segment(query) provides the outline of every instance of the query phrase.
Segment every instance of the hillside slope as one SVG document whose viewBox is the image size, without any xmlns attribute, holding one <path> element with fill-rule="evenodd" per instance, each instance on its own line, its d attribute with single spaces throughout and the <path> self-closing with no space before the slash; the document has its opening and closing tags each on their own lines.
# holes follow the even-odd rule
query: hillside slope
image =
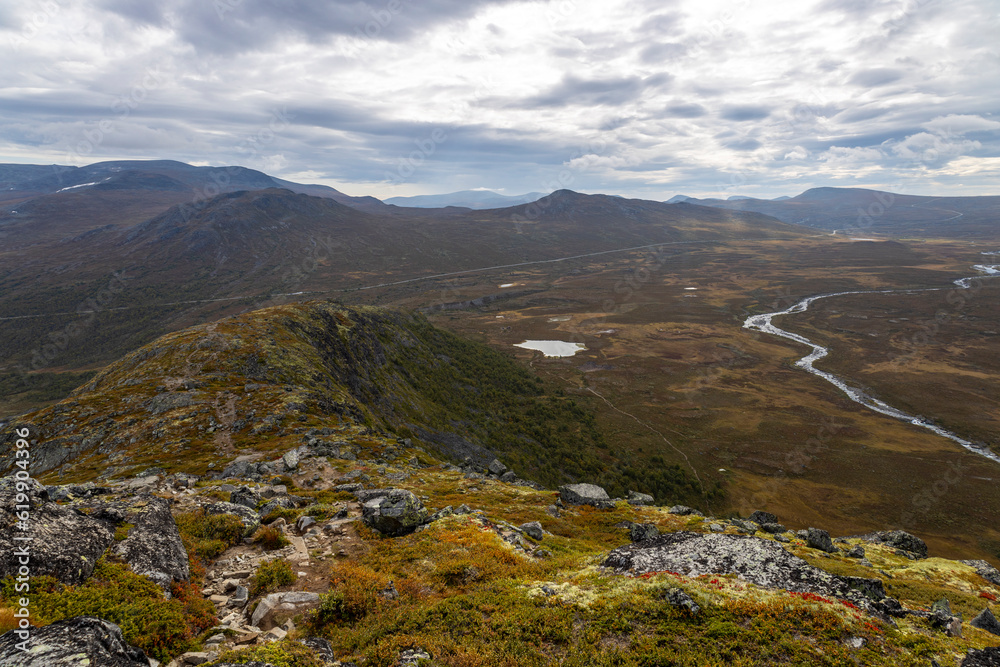
<svg viewBox="0 0 1000 667">
<path fill-rule="evenodd" d="M 311 429 L 332 429 L 341 441 L 366 443 L 390 433 L 419 442 L 443 456 L 487 465 L 497 456 L 524 477 L 550 485 L 589 479 L 598 480 L 620 495 L 640 486 L 662 498 L 697 497 L 696 487 L 679 468 L 644 469 L 612 456 L 591 415 L 572 400 L 545 393 L 540 380 L 500 353 L 431 326 L 422 316 L 370 308 L 348 308 L 325 301 L 265 309 L 168 335 L 124 357 L 60 403 L 15 420 L 31 429 L 41 441 L 33 450 L 31 472 L 48 480 L 75 481 L 137 473 L 153 465 L 172 471 L 203 474 L 238 455 L 254 455 L 295 447 Z M 0 461 L 12 466 L 12 448 Z"/>
</svg>

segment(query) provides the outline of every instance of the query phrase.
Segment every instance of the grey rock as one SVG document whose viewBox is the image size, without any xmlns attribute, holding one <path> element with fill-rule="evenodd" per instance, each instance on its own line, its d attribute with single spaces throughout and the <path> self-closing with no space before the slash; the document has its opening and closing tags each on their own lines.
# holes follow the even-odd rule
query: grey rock
<svg viewBox="0 0 1000 667">
<path fill-rule="evenodd" d="M 251 618 L 251 625 L 265 630 L 275 626 L 274 618 L 278 613 L 290 617 L 296 615 L 302 611 L 316 606 L 319 602 L 319 595 L 315 593 L 298 591 L 290 591 L 270 594 L 264 597 L 257 606 Z"/>
<path fill-rule="evenodd" d="M 533 522 L 528 522 L 521 525 L 518 527 L 527 535 L 536 541 L 540 541 L 545 537 L 541 523 L 537 521 L 531 521 Z"/>
<path fill-rule="evenodd" d="M 678 588 L 671 588 L 663 592 L 663 599 L 672 606 L 685 609 L 693 615 L 699 614 L 701 610 L 700 606 L 682 589 Z"/>
<path fill-rule="evenodd" d="M 546 513 L 555 518 L 559 518 L 560 514 L 559 513 L 559 509 L 555 504 L 549 505 L 546 509 Z"/>
<path fill-rule="evenodd" d="M 787 551 L 778 543 L 765 539 L 740 535 L 705 534 L 684 531 L 665 534 L 654 539 L 614 549 L 602 564 L 619 573 L 639 574 L 670 571 L 693 577 L 704 574 L 733 575 L 762 587 L 812 593 L 843 598 L 868 609 L 873 602 L 886 596 L 881 580 L 837 576 L 814 567 Z"/>
<path fill-rule="evenodd" d="M 230 604 L 233 606 L 242 606 L 246 604 L 249 598 L 249 592 L 247 588 L 241 585 L 238 585 L 230 599 Z"/>
<path fill-rule="evenodd" d="M 724 532 L 725 528 L 720 524 L 715 523 L 711 523 L 709 526 L 709 530 L 714 533 L 720 533 Z"/>
<path fill-rule="evenodd" d="M 387 495 L 371 499 L 362 506 L 362 520 L 368 526 L 388 536 L 400 536 L 413 532 L 418 526 L 427 522 L 428 511 L 411 491 L 399 489 L 391 489 Z"/>
<path fill-rule="evenodd" d="M 962 563 L 974 567 L 979 575 L 994 585 L 1000 586 L 1000 572 L 993 566 L 985 560 L 963 560 Z"/>
<path fill-rule="evenodd" d="M 778 534 L 786 532 L 786 527 L 779 523 L 764 523 L 760 524 L 760 528 L 765 532 L 772 534 Z"/>
<path fill-rule="evenodd" d="M 930 610 L 932 614 L 950 617 L 952 616 L 952 612 L 949 600 L 947 599 L 941 599 L 932 604 Z"/>
<path fill-rule="evenodd" d="M 854 545 L 846 554 L 849 558 L 864 559 L 866 556 L 865 548 L 860 545 Z"/>
<path fill-rule="evenodd" d="M 602 506 L 611 501 L 605 489 L 597 485 L 584 483 L 578 484 L 564 485 L 559 487 L 560 499 L 565 503 L 571 505 L 583 505 Z"/>
<path fill-rule="evenodd" d="M 833 543 L 828 532 L 820 529 L 810 527 L 807 530 L 806 541 L 806 545 L 811 548 L 817 549 L 829 553 L 835 553 L 839 551 Z"/>
<path fill-rule="evenodd" d="M 284 469 L 284 471 L 289 472 L 297 470 L 299 463 L 299 453 L 295 450 L 291 450 L 282 455 L 282 462 Z"/>
<path fill-rule="evenodd" d="M 391 600 L 398 599 L 399 595 L 398 591 L 395 587 L 393 581 L 390 581 L 388 585 L 384 589 L 380 590 L 377 594 L 380 598 Z"/>
<path fill-rule="evenodd" d="M 494 475 L 499 477 L 508 471 L 508 467 L 497 459 L 493 459 L 489 464 L 487 468 L 490 474 Z"/>
<path fill-rule="evenodd" d="M 363 485 L 360 483 L 347 483 L 334 486 L 333 491 L 353 493 L 355 494 L 363 489 Z"/>
<path fill-rule="evenodd" d="M 668 513 L 677 515 L 688 516 L 692 515 L 697 516 L 704 516 L 703 513 L 695 509 L 681 505 L 674 505 L 668 511 Z"/>
<path fill-rule="evenodd" d="M 1000 667 L 1000 647 L 988 647 L 981 650 L 970 650 L 959 667 Z"/>
<path fill-rule="evenodd" d="M 102 505 L 95 508 L 92 514 L 96 519 L 107 515 L 113 509 L 123 514 L 121 523 L 133 524 L 125 539 L 117 544 L 112 551 L 129 565 L 135 573 L 149 577 L 164 589 L 169 590 L 171 583 L 189 580 L 189 560 L 167 500 L 153 496 L 134 498 L 132 502 L 112 505 Z"/>
<path fill-rule="evenodd" d="M 0 488 L 0 524 L 6 528 L 0 531 L 0 577 L 16 576 L 21 565 L 19 552 L 25 548 L 25 542 L 13 538 L 27 536 L 32 538 L 30 544 L 31 576 L 49 575 L 66 584 L 80 584 L 91 575 L 97 561 L 114 542 L 114 529 L 109 522 L 92 518 L 72 508 L 47 501 L 45 488 L 33 480 L 22 485 L 24 497 L 19 497 L 14 477 L 3 478 Z M 15 507 L 18 503 L 29 505 L 27 531 L 20 530 Z"/>
<path fill-rule="evenodd" d="M 261 507 L 258 512 L 261 517 L 265 517 L 278 510 L 292 509 L 296 509 L 296 503 L 287 495 L 285 496 L 275 496 Z"/>
<path fill-rule="evenodd" d="M 224 514 L 233 515 L 239 517 L 244 527 L 244 535 L 247 536 L 253 533 L 260 525 L 261 515 L 249 508 L 231 503 L 221 502 L 208 505 L 205 508 L 206 515 L 220 515 Z"/>
<path fill-rule="evenodd" d="M 651 495 L 632 490 L 629 490 L 627 500 L 629 504 L 637 506 L 644 506 L 653 505 L 655 501 L 654 497 Z"/>
<path fill-rule="evenodd" d="M 731 524 L 742 532 L 752 535 L 759 530 L 758 524 L 750 521 L 735 518 L 730 521 Z"/>
<path fill-rule="evenodd" d="M 329 641 L 325 639 L 316 637 L 310 637 L 299 642 L 311 649 L 316 657 L 325 663 L 336 663 L 336 655 Z"/>
<path fill-rule="evenodd" d="M 877 601 L 872 606 L 873 610 L 884 615 L 898 618 L 902 618 L 908 615 L 907 610 L 903 608 L 899 601 L 891 597 L 887 597 Z"/>
<path fill-rule="evenodd" d="M 255 511 L 262 498 L 260 494 L 246 486 L 242 486 L 231 493 L 230 498 L 231 503 L 244 506 Z"/>
<path fill-rule="evenodd" d="M 150 662 L 142 650 L 125 642 L 120 627 L 105 620 L 89 617 L 74 617 L 40 628 L 32 628 L 28 642 L 29 652 L 23 652 L 16 645 L 23 640 L 15 629 L 0 637 L 0 663 L 5 667 L 80 667 L 87 664 L 96 667 L 149 667 Z"/>
<path fill-rule="evenodd" d="M 748 517 L 748 520 L 761 525 L 768 524 L 775 524 L 779 523 L 776 515 L 765 511 L 757 510 Z"/>
<path fill-rule="evenodd" d="M 647 523 L 643 524 L 631 523 L 629 526 L 629 535 L 631 542 L 635 543 L 640 542 L 658 537 L 660 533 L 657 527 L 653 524 Z"/>
<path fill-rule="evenodd" d="M 425 660 L 423 661 L 431 660 L 431 655 L 426 651 L 422 649 L 412 649 L 401 652 L 396 663 L 396 667 L 418 667 L 420 661 Z"/>
<path fill-rule="evenodd" d="M 896 530 L 871 533 L 857 537 L 863 540 L 874 543 L 881 544 L 908 552 L 918 558 L 926 558 L 928 554 L 928 550 L 926 544 L 919 538 L 911 534 L 901 530 Z"/>
<path fill-rule="evenodd" d="M 355 492 L 355 494 L 359 501 L 363 504 L 373 499 L 387 496 L 390 493 L 391 489 L 370 489 L 366 490 L 362 489 Z"/>
<path fill-rule="evenodd" d="M 1000 635 L 1000 624 L 989 608 L 985 608 L 969 623 L 974 627 L 991 633 L 995 635 Z"/>
<path fill-rule="evenodd" d="M 786 536 L 783 534 L 778 533 L 780 534 L 774 534 L 774 540 L 778 542 L 785 543 L 790 543 L 790 539 Z"/>
<path fill-rule="evenodd" d="M 316 524 L 315 518 L 305 515 L 298 517 L 295 528 L 300 535 L 307 531 L 310 527 Z"/>
<path fill-rule="evenodd" d="M 500 481 L 505 483 L 512 484 L 518 480 L 517 475 L 512 471 L 508 471 L 503 473 L 499 476 Z"/>
</svg>

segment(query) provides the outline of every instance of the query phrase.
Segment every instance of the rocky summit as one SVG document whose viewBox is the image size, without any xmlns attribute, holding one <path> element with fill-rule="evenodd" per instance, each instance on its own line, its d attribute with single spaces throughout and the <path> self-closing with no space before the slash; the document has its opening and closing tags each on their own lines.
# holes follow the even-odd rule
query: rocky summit
<svg viewBox="0 0 1000 667">
<path fill-rule="evenodd" d="M 32 430 L 31 451 L 39 453 L 26 476 L 11 458 L 0 484 L 0 665 L 19 667 L 249 666 L 278 667 L 445 665 L 850 665 L 944 667 L 998 664 L 1000 573 L 989 561 L 941 559 L 916 534 L 893 529 L 841 537 L 815 525 L 789 526 L 766 506 L 745 516 L 715 515 L 708 497 L 643 487 L 641 475 L 605 472 L 586 458 L 597 443 L 586 430 L 586 415 L 503 359 L 490 359 L 493 375 L 478 365 L 484 349 L 439 334 L 418 316 L 325 303 L 274 309 L 169 335 L 104 370 L 64 402 L 17 419 L 16 427 Z M 31 539 L 28 566 L 17 556 L 23 536 Z M 526 414 L 547 426 L 537 431 Z"/>
</svg>

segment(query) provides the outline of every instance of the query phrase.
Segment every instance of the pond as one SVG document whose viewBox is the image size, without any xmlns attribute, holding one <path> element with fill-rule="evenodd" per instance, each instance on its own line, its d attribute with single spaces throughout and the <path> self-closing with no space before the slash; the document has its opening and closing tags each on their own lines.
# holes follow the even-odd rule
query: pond
<svg viewBox="0 0 1000 667">
<path fill-rule="evenodd" d="M 515 344 L 515 347 L 540 351 L 547 357 L 567 357 L 575 355 L 576 353 L 587 349 L 584 344 L 568 342 L 551 340 L 528 340 L 520 344 Z"/>
</svg>

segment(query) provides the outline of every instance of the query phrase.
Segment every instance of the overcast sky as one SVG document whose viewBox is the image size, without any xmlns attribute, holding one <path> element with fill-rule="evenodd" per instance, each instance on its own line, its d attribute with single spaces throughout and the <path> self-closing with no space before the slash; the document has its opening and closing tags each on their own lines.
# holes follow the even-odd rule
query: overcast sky
<svg viewBox="0 0 1000 667">
<path fill-rule="evenodd" d="M 672 196 L 793 195 L 813 186 L 864 186 L 917 194 L 1000 194 L 1000 0 L 370 0 L 4 0 L 0 5 L 0 162 L 86 164 L 106 159 L 169 158 L 196 164 L 241 164 L 290 180 L 328 184 L 350 194 L 385 197 L 487 188 L 510 194 L 566 188 L 663 200 Z"/>
</svg>

